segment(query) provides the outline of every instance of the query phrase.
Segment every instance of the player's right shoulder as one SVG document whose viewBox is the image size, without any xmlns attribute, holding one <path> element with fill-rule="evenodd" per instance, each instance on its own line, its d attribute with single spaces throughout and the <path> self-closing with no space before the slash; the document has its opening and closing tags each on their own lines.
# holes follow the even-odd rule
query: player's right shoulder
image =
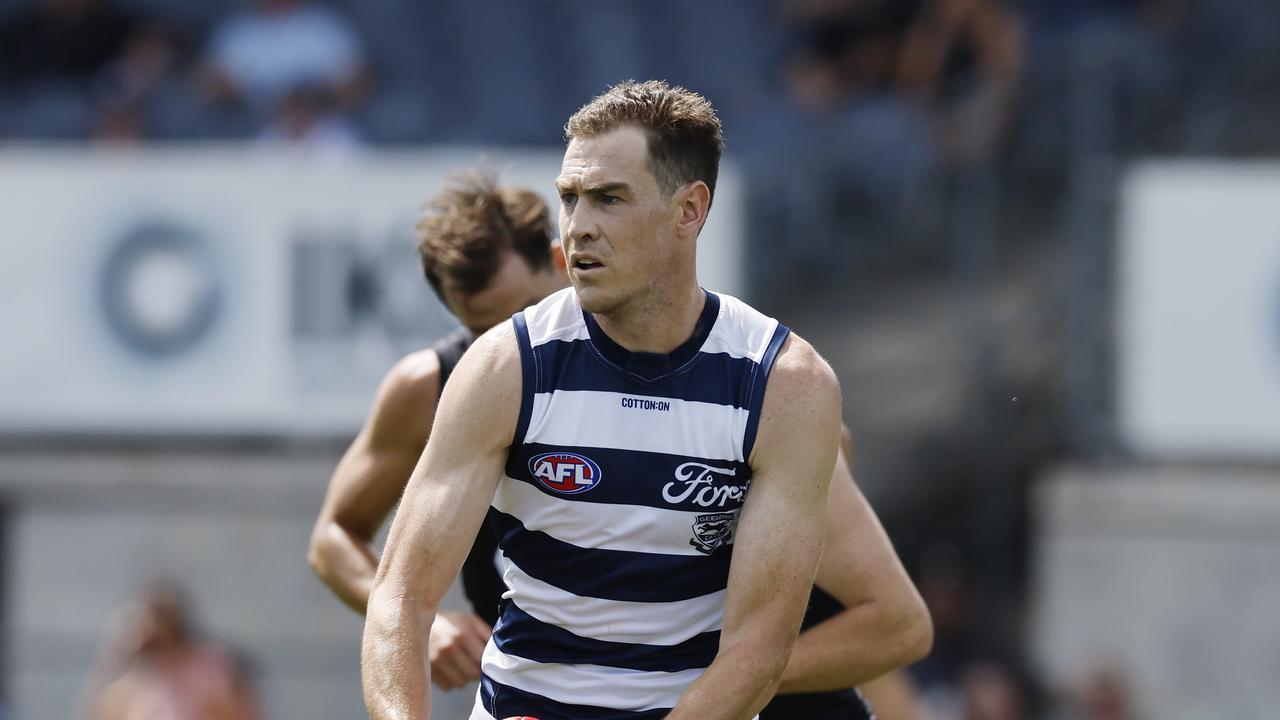
<svg viewBox="0 0 1280 720">
<path fill-rule="evenodd" d="M 363 435 L 371 445 L 388 448 L 403 448 L 408 452 L 424 443 L 433 423 L 441 381 L 441 368 L 439 359 L 432 349 L 424 349 L 404 356 L 387 373 L 380 386 Z"/>
<path fill-rule="evenodd" d="M 812 345 L 794 332 L 789 334 L 781 348 L 775 361 L 771 382 L 777 382 L 795 392 L 839 393 L 839 382 L 833 370 Z"/>
<path fill-rule="evenodd" d="M 519 362 L 519 347 L 514 320 L 508 320 L 493 327 L 476 339 L 459 364 L 460 369 L 464 363 L 473 366 L 480 364 L 485 366 L 490 370 L 497 370 L 514 362 L 518 368 Z"/>
<path fill-rule="evenodd" d="M 830 366 L 809 343 L 795 333 L 789 333 L 778 353 L 768 379 L 759 421 L 759 437 L 753 448 L 753 455 L 758 454 L 764 446 L 776 451 L 781 447 L 786 452 L 797 431 L 803 434 L 831 431 L 832 440 L 839 440 L 836 431 L 841 425 L 841 392 L 839 382 Z"/>
<path fill-rule="evenodd" d="M 401 358 L 388 372 L 383 381 L 383 386 L 386 391 L 397 393 L 404 393 L 414 397 L 435 397 L 438 393 L 442 369 L 439 357 L 433 349 L 427 348 L 409 354 Z"/>
</svg>

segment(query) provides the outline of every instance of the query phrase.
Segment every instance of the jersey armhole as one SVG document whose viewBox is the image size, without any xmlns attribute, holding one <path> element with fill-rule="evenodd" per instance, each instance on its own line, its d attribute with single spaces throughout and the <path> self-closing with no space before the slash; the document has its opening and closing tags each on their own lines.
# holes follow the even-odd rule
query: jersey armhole
<svg viewBox="0 0 1280 720">
<path fill-rule="evenodd" d="M 460 328 L 451 332 L 428 348 L 435 353 L 440 369 L 440 380 L 437 395 L 437 400 L 442 393 L 445 385 L 464 353 L 470 346 L 472 339 L 469 333 L 464 329 Z"/>
<path fill-rule="evenodd" d="M 791 330 L 779 322 L 755 371 L 755 377 L 752 382 L 747 400 L 749 412 L 743 442 L 743 462 L 749 462 L 756 438 L 768 378 L 777 356 Z"/>
<path fill-rule="evenodd" d="M 519 349 L 522 373 L 521 404 L 516 428 L 512 443 L 512 447 L 522 444 L 528 429 L 531 418 L 534 396 L 537 391 L 536 384 L 538 375 L 535 366 L 535 359 L 526 320 L 522 311 L 511 316 Z"/>
</svg>

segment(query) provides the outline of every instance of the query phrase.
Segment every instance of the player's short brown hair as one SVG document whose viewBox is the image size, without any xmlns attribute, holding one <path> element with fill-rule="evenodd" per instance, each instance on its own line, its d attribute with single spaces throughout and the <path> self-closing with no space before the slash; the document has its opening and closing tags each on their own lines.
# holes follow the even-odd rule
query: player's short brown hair
<svg viewBox="0 0 1280 720">
<path fill-rule="evenodd" d="M 687 183 L 700 180 L 706 183 L 713 197 L 723 148 L 722 124 L 707 98 L 681 87 L 673 87 L 662 81 L 626 81 L 606 89 L 571 116 L 565 127 L 566 140 L 601 134 L 622 126 L 638 126 L 648 135 L 649 166 L 660 187 L 668 196 Z"/>
<path fill-rule="evenodd" d="M 417 225 L 418 248 L 425 277 L 439 296 L 444 286 L 469 295 L 485 289 L 498 270 L 502 253 L 513 250 L 535 271 L 548 267 L 551 262 L 552 227 L 548 207 L 540 195 L 528 189 L 498 186 L 493 176 L 482 173 L 469 173 L 451 178 L 444 189 L 425 203 L 422 216 Z"/>
</svg>

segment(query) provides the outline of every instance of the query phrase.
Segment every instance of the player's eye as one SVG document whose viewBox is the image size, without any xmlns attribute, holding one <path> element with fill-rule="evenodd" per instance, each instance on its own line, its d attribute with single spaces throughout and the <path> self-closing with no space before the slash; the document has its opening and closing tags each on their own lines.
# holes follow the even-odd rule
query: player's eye
<svg viewBox="0 0 1280 720">
<path fill-rule="evenodd" d="M 609 195 L 602 195 L 601 198 L 601 203 L 605 205 L 613 205 L 617 204 L 621 201 L 617 196 Z"/>
<path fill-rule="evenodd" d="M 569 206 L 576 203 L 577 197 L 575 193 L 568 192 L 560 193 L 560 198 L 562 205 Z"/>
</svg>

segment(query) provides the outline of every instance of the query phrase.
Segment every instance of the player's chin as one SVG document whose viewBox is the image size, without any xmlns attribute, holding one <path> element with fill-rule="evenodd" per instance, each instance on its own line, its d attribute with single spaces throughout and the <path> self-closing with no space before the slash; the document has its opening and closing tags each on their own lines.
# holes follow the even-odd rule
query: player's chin
<svg viewBox="0 0 1280 720">
<path fill-rule="evenodd" d="M 607 312 L 617 304 L 613 294 L 593 282 L 579 282 L 575 280 L 573 284 L 580 304 L 585 311 L 593 313 L 602 313 Z"/>
</svg>

